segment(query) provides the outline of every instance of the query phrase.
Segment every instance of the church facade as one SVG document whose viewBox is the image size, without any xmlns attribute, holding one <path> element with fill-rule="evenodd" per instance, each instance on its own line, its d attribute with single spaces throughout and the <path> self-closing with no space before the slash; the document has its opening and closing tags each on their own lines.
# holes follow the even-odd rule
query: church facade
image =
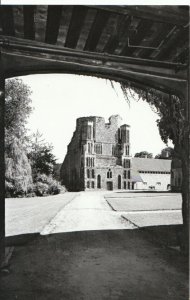
<svg viewBox="0 0 190 300">
<path fill-rule="evenodd" d="M 60 171 L 61 181 L 69 191 L 73 191 L 101 189 L 109 190 L 122 189 L 132 189 L 131 170 L 130 143 L 130 126 L 126 124 L 121 125 L 122 118 L 118 115 L 112 115 L 106 124 L 104 118 L 95 116 L 78 118 L 76 122 L 76 129 L 68 146 L 67 154 L 66 155 Z"/>
</svg>

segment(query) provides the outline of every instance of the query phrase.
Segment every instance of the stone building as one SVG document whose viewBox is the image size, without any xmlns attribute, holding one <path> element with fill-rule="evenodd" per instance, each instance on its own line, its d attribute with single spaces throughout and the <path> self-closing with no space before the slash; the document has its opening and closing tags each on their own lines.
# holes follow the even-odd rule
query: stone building
<svg viewBox="0 0 190 300">
<path fill-rule="evenodd" d="M 125 124 L 121 125 L 122 118 L 118 115 L 114 115 L 109 118 L 109 123 L 105 123 L 104 118 L 95 116 L 78 118 L 76 122 L 76 129 L 69 145 L 68 146 L 68 150 L 61 168 L 60 174 L 62 182 L 68 190 L 73 191 L 85 190 L 102 189 L 112 190 L 115 189 L 131 189 L 131 168 L 130 145 L 130 126 Z"/>
</svg>

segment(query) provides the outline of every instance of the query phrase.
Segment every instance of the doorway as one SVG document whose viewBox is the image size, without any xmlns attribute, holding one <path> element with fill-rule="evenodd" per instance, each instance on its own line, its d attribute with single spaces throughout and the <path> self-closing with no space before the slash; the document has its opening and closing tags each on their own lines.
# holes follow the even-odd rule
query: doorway
<svg viewBox="0 0 190 300">
<path fill-rule="evenodd" d="M 113 190 L 113 182 L 112 181 L 108 181 L 107 184 L 107 190 Z"/>
</svg>

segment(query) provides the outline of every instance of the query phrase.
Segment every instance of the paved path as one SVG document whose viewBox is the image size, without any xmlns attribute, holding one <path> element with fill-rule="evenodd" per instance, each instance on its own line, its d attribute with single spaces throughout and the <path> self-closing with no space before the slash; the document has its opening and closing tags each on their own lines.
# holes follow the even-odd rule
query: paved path
<svg viewBox="0 0 190 300">
<path fill-rule="evenodd" d="M 142 193 L 112 192 L 104 191 L 94 192 L 87 192 L 67 193 L 55 196 L 27 198 L 6 199 L 6 236 L 12 236 L 31 233 L 40 233 L 44 235 L 52 233 L 78 231 L 91 230 L 132 229 L 138 227 L 161 225 L 182 224 L 181 207 L 181 198 L 180 194 L 158 193 Z"/>
<path fill-rule="evenodd" d="M 99 192 L 80 192 L 75 199 L 67 204 L 43 230 L 41 233 L 42 235 L 54 233 L 64 232 L 79 231 L 88 230 L 123 229 L 133 229 L 134 225 L 129 222 L 122 217 L 120 213 L 113 211 L 104 198 L 105 193 Z"/>
</svg>

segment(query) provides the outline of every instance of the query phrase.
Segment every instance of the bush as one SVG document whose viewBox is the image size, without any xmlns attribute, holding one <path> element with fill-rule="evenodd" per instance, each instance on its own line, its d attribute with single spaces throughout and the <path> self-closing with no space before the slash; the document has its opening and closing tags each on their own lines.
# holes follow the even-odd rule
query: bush
<svg viewBox="0 0 190 300">
<path fill-rule="evenodd" d="M 35 192 L 37 196 L 41 196 L 50 194 L 51 195 L 55 195 L 66 191 L 62 185 L 61 187 L 61 185 L 57 180 L 53 179 L 51 175 L 47 176 L 46 174 L 37 174 L 36 179 L 35 177 L 34 192 Z"/>
<path fill-rule="evenodd" d="M 38 196 L 43 196 L 48 194 L 49 190 L 48 184 L 40 182 L 36 182 L 34 185 L 34 191 L 37 197 Z"/>
</svg>

